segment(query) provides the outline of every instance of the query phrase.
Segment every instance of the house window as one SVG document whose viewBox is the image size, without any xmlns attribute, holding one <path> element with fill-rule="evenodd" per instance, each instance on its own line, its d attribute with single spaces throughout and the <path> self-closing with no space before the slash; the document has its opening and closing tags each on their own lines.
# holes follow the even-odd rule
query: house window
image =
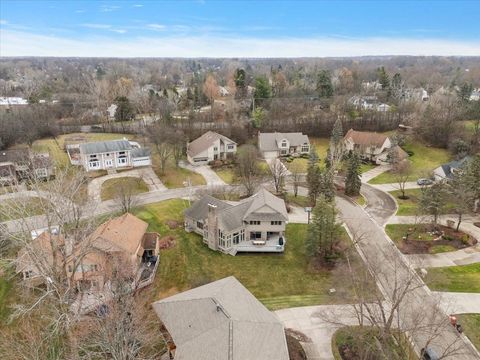
<svg viewBox="0 0 480 360">
<path fill-rule="evenodd" d="M 261 239 L 262 235 L 262 233 L 260 232 L 250 232 L 250 240 L 254 240 Z"/>
<path fill-rule="evenodd" d="M 245 241 L 245 231 L 243 228 L 240 232 L 240 242 L 241 242 Z"/>
<path fill-rule="evenodd" d="M 271 221 L 271 225 L 282 225 L 282 221 Z"/>
<path fill-rule="evenodd" d="M 119 165 L 122 165 L 127 163 L 127 158 L 125 157 L 119 157 L 117 161 Z"/>
<path fill-rule="evenodd" d="M 37 177 L 39 178 L 43 178 L 47 177 L 47 170 L 44 168 L 39 168 L 41 169 L 36 169 L 35 172 Z"/>
<path fill-rule="evenodd" d="M 91 156 L 90 154 L 90 159 L 97 159 L 97 155 L 96 154 L 92 154 Z"/>
<path fill-rule="evenodd" d="M 197 221 L 196 225 L 198 229 L 203 229 L 203 227 L 204 227 L 202 222 L 201 221 Z"/>
<path fill-rule="evenodd" d="M 218 149 L 219 148 L 215 146 L 214 149 L 214 151 L 217 151 Z"/>
<path fill-rule="evenodd" d="M 89 168 L 91 169 L 95 169 L 100 167 L 100 164 L 98 160 L 90 160 L 89 164 Z"/>
<path fill-rule="evenodd" d="M 289 152 L 285 149 L 283 149 L 280 151 L 281 155 L 287 155 L 288 153 Z"/>
<path fill-rule="evenodd" d="M 233 236 L 233 244 L 239 244 L 240 240 L 240 234 L 237 232 L 238 233 L 234 233 Z"/>
<path fill-rule="evenodd" d="M 235 145 L 233 144 L 228 144 L 227 147 L 228 150 L 233 150 L 235 147 Z"/>
<path fill-rule="evenodd" d="M 208 158 L 204 157 L 200 158 L 194 158 L 193 161 L 196 162 L 203 162 L 208 161 Z"/>
<path fill-rule="evenodd" d="M 309 146 L 308 144 L 304 144 L 303 146 L 302 144 L 301 152 L 309 152 Z"/>
<path fill-rule="evenodd" d="M 281 147 L 284 148 L 288 147 L 287 146 L 287 141 L 285 140 L 284 139 L 281 143 Z"/>
<path fill-rule="evenodd" d="M 251 225 L 260 225 L 260 221 L 254 221 L 252 220 L 248 223 Z"/>
</svg>

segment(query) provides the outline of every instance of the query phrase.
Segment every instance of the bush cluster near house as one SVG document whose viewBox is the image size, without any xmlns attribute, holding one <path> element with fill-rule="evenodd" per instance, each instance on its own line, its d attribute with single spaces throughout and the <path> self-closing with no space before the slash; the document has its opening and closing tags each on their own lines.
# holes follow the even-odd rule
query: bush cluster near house
<svg viewBox="0 0 480 360">
<path fill-rule="evenodd" d="M 285 254 L 240 254 L 235 257 L 210 250 L 197 234 L 184 232 L 183 227 L 169 227 L 166 222 L 174 220 L 178 225 L 183 222 L 183 212 L 189 205 L 187 201 L 177 199 L 149 205 L 136 210 L 134 214 L 149 223 L 149 230 L 159 232 L 163 236 L 175 237 L 176 246 L 162 251 L 160 263 L 155 282 L 156 298 L 163 298 L 188 289 L 228 276 L 233 275 L 263 303 L 270 309 L 330 303 L 346 303 L 353 299 L 346 272 L 340 271 L 341 263 L 335 271 L 324 269 L 316 270 L 309 267 L 304 244 L 308 225 L 300 224 L 288 224 L 286 234 L 287 242 Z M 356 255 L 353 260 L 354 266 L 362 267 L 363 263 Z M 330 288 L 335 288 L 336 292 L 332 294 L 328 293 Z"/>
</svg>

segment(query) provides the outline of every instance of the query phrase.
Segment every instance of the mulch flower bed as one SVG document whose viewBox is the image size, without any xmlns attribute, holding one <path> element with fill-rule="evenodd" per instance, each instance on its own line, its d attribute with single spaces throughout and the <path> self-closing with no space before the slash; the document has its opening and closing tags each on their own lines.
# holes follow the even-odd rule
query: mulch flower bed
<svg viewBox="0 0 480 360">
<path fill-rule="evenodd" d="M 405 254 L 427 254 L 431 253 L 431 248 L 438 245 L 450 246 L 456 249 L 462 249 L 476 244 L 478 240 L 461 231 L 455 231 L 455 229 L 440 225 L 432 226 L 434 225 L 426 225 L 424 231 L 424 236 L 433 237 L 433 240 L 416 239 L 411 235 L 405 236 L 398 245 L 401 252 Z M 414 228 L 412 225 L 412 233 Z"/>
</svg>

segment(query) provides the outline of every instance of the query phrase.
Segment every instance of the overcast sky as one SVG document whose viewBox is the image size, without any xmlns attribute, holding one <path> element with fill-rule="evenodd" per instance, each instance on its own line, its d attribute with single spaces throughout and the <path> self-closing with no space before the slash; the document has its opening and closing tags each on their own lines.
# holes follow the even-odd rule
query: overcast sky
<svg viewBox="0 0 480 360">
<path fill-rule="evenodd" d="M 179 1 L 158 2 L 148 1 L 29 1 L 0 0 L 0 56 L 87 56 L 110 57 L 295 57 L 385 55 L 480 55 L 480 1 L 371 1 L 367 2 L 353 1 L 340 2 L 312 1 Z"/>
</svg>

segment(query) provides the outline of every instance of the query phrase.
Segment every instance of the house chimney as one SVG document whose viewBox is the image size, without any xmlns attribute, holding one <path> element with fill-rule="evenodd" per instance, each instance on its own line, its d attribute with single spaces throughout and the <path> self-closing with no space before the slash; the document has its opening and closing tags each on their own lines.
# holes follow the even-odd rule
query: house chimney
<svg viewBox="0 0 480 360">
<path fill-rule="evenodd" d="M 217 206 L 209 203 L 208 206 L 208 215 L 207 219 L 208 233 L 208 244 L 209 248 L 213 250 L 217 250 L 218 248 L 218 227 L 217 210 Z"/>
</svg>

